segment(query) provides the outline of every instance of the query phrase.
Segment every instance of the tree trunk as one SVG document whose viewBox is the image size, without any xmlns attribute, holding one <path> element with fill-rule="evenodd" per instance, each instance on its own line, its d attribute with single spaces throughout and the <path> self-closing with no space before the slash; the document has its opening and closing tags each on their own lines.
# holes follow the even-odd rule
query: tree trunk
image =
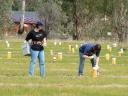
<svg viewBox="0 0 128 96">
<path fill-rule="evenodd" d="M 22 11 L 20 24 L 20 30 L 21 34 L 22 34 L 24 30 L 23 29 L 24 23 L 25 11 L 25 0 L 23 0 L 22 3 Z"/>
<path fill-rule="evenodd" d="M 74 17 L 74 21 L 75 29 L 75 33 L 73 34 L 75 34 L 77 38 L 75 39 L 79 40 L 79 36 L 77 35 L 79 35 L 78 30 L 78 22 L 77 9 L 77 0 L 76 1 L 75 10 Z"/>
</svg>

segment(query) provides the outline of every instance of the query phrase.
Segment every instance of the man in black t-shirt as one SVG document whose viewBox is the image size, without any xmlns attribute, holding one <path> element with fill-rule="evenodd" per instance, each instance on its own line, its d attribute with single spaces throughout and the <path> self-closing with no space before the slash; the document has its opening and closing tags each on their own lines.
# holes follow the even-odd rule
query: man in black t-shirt
<svg viewBox="0 0 128 96">
<path fill-rule="evenodd" d="M 32 40 L 31 43 L 30 54 L 31 52 L 31 58 L 29 70 L 29 76 L 33 76 L 36 62 L 37 57 L 39 60 L 40 70 L 40 74 L 41 76 L 45 76 L 45 72 L 44 59 L 44 49 L 43 45 L 46 46 L 46 35 L 44 31 L 43 32 L 42 27 L 44 26 L 39 20 L 36 24 L 36 28 L 30 31 L 27 35 L 25 39 L 27 42 L 31 39 Z"/>
</svg>

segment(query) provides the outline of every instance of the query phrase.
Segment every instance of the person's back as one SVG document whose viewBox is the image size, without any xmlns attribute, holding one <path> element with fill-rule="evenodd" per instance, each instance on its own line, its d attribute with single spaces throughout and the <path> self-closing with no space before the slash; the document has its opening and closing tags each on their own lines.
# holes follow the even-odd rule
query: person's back
<svg viewBox="0 0 128 96">
<path fill-rule="evenodd" d="M 80 52 L 84 53 L 85 51 L 89 52 L 93 50 L 91 49 L 96 45 L 94 44 L 89 43 L 91 44 L 86 44 L 82 45 L 79 49 Z"/>
</svg>

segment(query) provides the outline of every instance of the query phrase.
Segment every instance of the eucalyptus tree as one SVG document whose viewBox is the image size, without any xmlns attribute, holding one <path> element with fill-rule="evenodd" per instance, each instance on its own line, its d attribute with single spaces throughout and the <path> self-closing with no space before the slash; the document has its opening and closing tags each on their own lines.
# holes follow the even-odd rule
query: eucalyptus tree
<svg viewBox="0 0 128 96">
<path fill-rule="evenodd" d="M 104 0 L 63 0 L 63 4 L 62 8 L 65 13 L 67 14 L 68 18 L 69 21 L 73 22 L 74 28 L 74 34 L 76 34 L 78 38 L 78 40 L 83 39 L 87 37 L 92 35 L 94 39 L 94 35 L 95 37 L 95 39 L 102 35 L 102 34 L 106 34 L 107 33 L 103 32 L 103 26 L 104 26 L 105 29 L 107 27 L 103 25 L 101 23 L 101 17 L 102 19 L 105 15 L 109 15 L 110 16 L 112 8 L 111 7 L 111 3 L 110 1 L 112 0 L 106 0 L 108 1 Z M 95 36 L 94 33 L 97 33 Z M 98 32 L 95 32 L 96 31 Z"/>
<path fill-rule="evenodd" d="M 62 7 L 61 9 L 62 2 L 58 0 L 40 0 L 40 4 L 39 2 L 38 5 L 36 9 L 37 13 L 38 12 L 41 19 L 45 24 L 45 29 L 48 35 L 50 33 L 55 35 L 56 37 L 58 33 L 59 36 L 60 35 L 61 35 L 63 34 L 65 30 L 63 29 L 65 29 L 64 26 L 64 22 L 67 22 L 67 18 L 66 14 L 62 12 Z M 55 32 L 56 34 L 54 34 Z"/>
<path fill-rule="evenodd" d="M 124 47 L 124 44 L 123 43 L 125 39 L 126 34 L 128 34 L 128 30 L 127 32 L 128 28 L 128 24 L 127 19 L 128 21 L 128 15 L 127 17 L 128 13 L 128 9 L 127 4 L 128 4 L 128 0 L 113 0 L 114 7 L 113 20 L 113 26 L 115 27 L 115 31 L 117 34 L 119 39 L 119 43 L 121 43 L 121 47 Z"/>
<path fill-rule="evenodd" d="M 11 12 L 12 12 L 11 8 L 12 6 L 12 2 L 13 4 L 12 0 L 0 0 L 0 7 L 1 5 L 0 12 L 0 32 L 1 40 L 6 31 L 11 30 L 12 20 Z"/>
<path fill-rule="evenodd" d="M 21 10 L 22 6 L 22 0 L 13 0 L 12 9 L 13 11 L 17 11 Z M 28 1 L 29 0 L 27 0 L 27 1 Z"/>
</svg>

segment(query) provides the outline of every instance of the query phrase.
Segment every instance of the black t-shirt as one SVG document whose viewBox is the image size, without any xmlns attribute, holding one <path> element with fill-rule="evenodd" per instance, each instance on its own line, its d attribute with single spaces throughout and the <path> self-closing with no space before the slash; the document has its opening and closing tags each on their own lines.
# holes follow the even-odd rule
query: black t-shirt
<svg viewBox="0 0 128 96">
<path fill-rule="evenodd" d="M 27 41 L 29 41 L 31 38 L 33 43 L 34 41 L 38 42 L 36 41 L 41 41 L 41 43 L 46 36 L 45 32 L 42 30 L 38 31 L 40 32 L 35 32 L 34 29 L 30 31 L 27 35 L 25 39 Z M 42 45 L 36 44 L 32 44 L 31 48 L 34 50 L 40 51 L 44 49 Z"/>
</svg>

